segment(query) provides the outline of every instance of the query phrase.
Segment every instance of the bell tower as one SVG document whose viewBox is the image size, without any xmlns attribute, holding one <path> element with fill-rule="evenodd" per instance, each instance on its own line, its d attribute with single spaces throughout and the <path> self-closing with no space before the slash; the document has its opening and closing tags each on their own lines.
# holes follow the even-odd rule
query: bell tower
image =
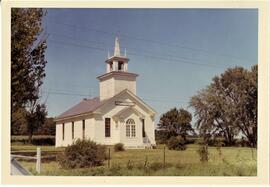
<svg viewBox="0 0 270 187">
<path fill-rule="evenodd" d="M 125 53 L 125 56 L 122 56 L 120 52 L 120 46 L 118 37 L 117 36 L 115 40 L 114 55 L 110 57 L 109 53 L 108 55 L 108 59 L 105 61 L 107 64 L 107 73 L 114 71 L 122 71 L 127 72 L 128 70 L 128 63 L 129 59 L 127 57 Z"/>
<path fill-rule="evenodd" d="M 100 81 L 100 100 L 102 100 L 110 98 L 117 94 L 125 89 L 127 89 L 136 95 L 136 78 L 138 74 L 128 72 L 128 64 L 129 60 L 127 56 L 125 51 L 125 55 L 121 55 L 119 40 L 117 36 L 115 39 L 115 43 L 113 57 L 108 54 L 108 58 L 105 62 L 107 67 L 106 69 L 106 73 L 96 78 Z"/>
</svg>

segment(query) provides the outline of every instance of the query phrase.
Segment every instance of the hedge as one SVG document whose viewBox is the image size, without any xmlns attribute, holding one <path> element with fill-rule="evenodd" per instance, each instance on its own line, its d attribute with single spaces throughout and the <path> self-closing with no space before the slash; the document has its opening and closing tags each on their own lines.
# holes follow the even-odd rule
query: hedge
<svg viewBox="0 0 270 187">
<path fill-rule="evenodd" d="M 35 145 L 55 145 L 55 136 L 45 135 L 34 135 L 32 138 L 32 144 Z M 28 136 L 11 136 L 11 143 L 16 144 L 29 144 L 28 141 Z"/>
</svg>

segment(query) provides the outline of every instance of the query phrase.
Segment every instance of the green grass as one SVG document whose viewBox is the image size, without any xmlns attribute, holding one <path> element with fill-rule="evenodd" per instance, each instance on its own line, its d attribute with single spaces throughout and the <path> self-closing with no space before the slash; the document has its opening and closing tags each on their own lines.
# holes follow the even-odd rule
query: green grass
<svg viewBox="0 0 270 187">
<path fill-rule="evenodd" d="M 212 164 L 208 163 L 204 164 L 177 164 L 174 166 L 168 166 L 164 168 L 153 169 L 151 168 L 143 168 L 139 166 L 135 166 L 131 169 L 129 169 L 125 166 L 113 165 L 109 168 L 105 166 L 97 167 L 93 168 L 77 169 L 67 170 L 58 168 L 60 167 L 57 162 L 53 162 L 49 163 L 42 164 L 42 173 L 39 175 L 54 176 L 256 176 L 256 165 L 252 167 L 248 167 L 241 165 L 228 166 L 227 164 Z M 23 162 L 23 165 L 32 173 L 36 174 L 35 169 L 35 165 L 28 162 Z"/>
<path fill-rule="evenodd" d="M 15 140 L 19 140 L 26 139 L 28 140 L 28 136 L 24 135 L 12 135 L 11 138 Z M 56 136 L 52 135 L 33 135 L 32 138 L 48 138 L 49 137 L 53 138 Z"/>
<path fill-rule="evenodd" d="M 12 144 L 11 147 L 11 151 L 14 152 L 36 152 L 37 148 L 38 147 L 40 147 L 42 151 L 50 151 L 57 152 L 62 151 L 65 149 L 63 148 L 57 148 L 54 146 L 39 146 L 32 145 L 26 144 L 28 145 L 22 145 Z"/>
<path fill-rule="evenodd" d="M 72 169 L 71 170 L 63 169 L 59 166 L 58 162 L 54 161 L 42 163 L 42 173 L 39 175 L 50 175 L 55 176 L 60 175 L 83 176 L 88 176 L 103 175 L 108 176 L 115 175 L 138 176 L 215 176 L 257 176 L 257 157 L 256 159 L 257 152 L 255 148 L 239 147 L 222 147 L 220 156 L 216 147 L 209 147 L 209 161 L 206 163 L 201 163 L 198 153 L 197 154 L 198 145 L 192 144 L 184 151 L 175 151 L 166 149 L 165 155 L 166 165 L 167 166 L 163 167 L 163 146 L 159 145 L 156 149 L 134 150 L 127 150 L 123 152 L 114 152 L 111 146 L 111 153 L 110 168 L 108 168 L 108 160 L 104 161 L 104 166 L 92 168 Z M 12 146 L 13 150 L 30 151 L 35 151 L 37 146 Z M 40 146 L 42 151 L 61 152 L 64 148 L 56 148 L 52 146 Z M 21 161 L 22 165 L 35 174 L 35 163 L 31 162 Z M 147 156 L 148 162 L 147 167 L 143 167 Z M 128 168 L 128 162 L 130 163 Z"/>
</svg>

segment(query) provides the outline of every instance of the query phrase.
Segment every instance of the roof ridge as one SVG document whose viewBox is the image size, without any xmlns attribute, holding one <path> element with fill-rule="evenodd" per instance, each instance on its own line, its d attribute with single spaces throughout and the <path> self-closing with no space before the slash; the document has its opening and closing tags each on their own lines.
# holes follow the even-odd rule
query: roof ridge
<svg viewBox="0 0 270 187">
<path fill-rule="evenodd" d="M 84 98 L 81 100 L 86 101 L 97 99 L 99 99 L 99 98 L 97 95 L 96 97 L 90 98 Z"/>
</svg>

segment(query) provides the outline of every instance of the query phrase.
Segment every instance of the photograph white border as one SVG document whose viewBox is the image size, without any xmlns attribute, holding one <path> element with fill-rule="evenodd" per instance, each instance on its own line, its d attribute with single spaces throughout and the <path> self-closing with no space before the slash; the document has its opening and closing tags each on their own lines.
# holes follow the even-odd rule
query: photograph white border
<svg viewBox="0 0 270 187">
<path fill-rule="evenodd" d="M 266 1 L 202 1 L 148 1 L 91 1 L 51 0 L 44 1 L 26 0 L 3 0 L 2 5 L 2 96 L 2 137 L 2 169 L 2 183 L 7 184 L 250 184 L 248 185 L 257 184 L 269 184 L 269 103 L 269 81 L 270 47 L 270 20 L 269 16 L 270 12 L 270 2 Z M 17 8 L 30 7 L 55 8 L 257 8 L 259 13 L 258 18 L 258 71 L 258 129 L 257 176 L 249 177 L 223 177 L 219 176 L 201 177 L 191 176 L 187 177 L 181 176 L 170 177 L 162 176 L 154 177 L 150 176 L 140 177 L 112 177 L 76 176 L 10 176 L 10 84 L 10 34 L 11 8 Z"/>
</svg>

